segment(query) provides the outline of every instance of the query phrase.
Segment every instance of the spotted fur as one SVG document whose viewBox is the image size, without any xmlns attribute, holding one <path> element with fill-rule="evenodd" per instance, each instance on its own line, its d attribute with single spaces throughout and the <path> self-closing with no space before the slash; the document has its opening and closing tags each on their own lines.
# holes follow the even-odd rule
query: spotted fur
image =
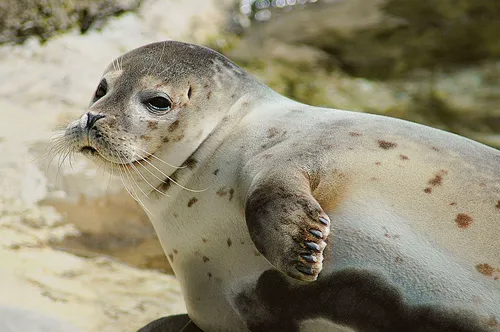
<svg viewBox="0 0 500 332">
<path fill-rule="evenodd" d="M 122 170 L 128 166 L 130 171 L 125 182 L 135 193 L 149 215 L 181 285 L 189 316 L 164 318 L 141 331 L 177 331 L 179 324 L 189 322 L 188 329 L 208 331 L 431 331 L 500 331 L 500 183 L 498 151 L 462 137 L 413 123 L 387 117 L 314 107 L 294 102 L 272 91 L 221 55 L 204 47 L 170 41 L 145 46 L 127 53 L 107 68 L 104 75 L 109 87 L 107 94 L 89 107 L 88 113 L 106 115 L 90 130 L 86 127 L 88 114 L 71 124 L 66 133 L 67 143 L 77 150 L 89 145 L 95 149 L 94 159 Z M 165 93 L 172 99 L 172 110 L 162 115 L 152 114 L 141 103 L 142 95 Z"/>
</svg>

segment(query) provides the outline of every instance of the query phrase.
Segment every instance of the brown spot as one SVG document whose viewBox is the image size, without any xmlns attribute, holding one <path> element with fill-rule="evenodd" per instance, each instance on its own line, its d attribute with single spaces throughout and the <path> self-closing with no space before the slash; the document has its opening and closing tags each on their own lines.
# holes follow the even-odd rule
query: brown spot
<svg viewBox="0 0 500 332">
<path fill-rule="evenodd" d="M 189 157 L 184 163 L 185 166 L 190 169 L 193 169 L 196 165 L 198 163 L 196 159 L 191 157 Z"/>
<path fill-rule="evenodd" d="M 167 137 L 164 137 L 162 140 L 163 143 L 167 143 L 171 140 Z"/>
<path fill-rule="evenodd" d="M 441 150 L 440 149 L 436 147 L 432 146 L 434 147 L 431 147 L 431 149 L 437 152 Z"/>
<path fill-rule="evenodd" d="M 232 188 L 228 190 L 226 187 L 221 187 L 216 193 L 219 197 L 223 197 L 229 194 L 229 200 L 231 201 L 233 199 L 234 193 L 234 189 L 232 189 Z"/>
<path fill-rule="evenodd" d="M 488 320 L 487 319 L 486 324 L 487 326 L 496 327 L 500 326 L 500 324 L 496 318 L 495 316 L 490 316 Z"/>
<path fill-rule="evenodd" d="M 373 181 L 378 181 L 378 178 L 374 177 L 371 177 L 370 180 Z"/>
<path fill-rule="evenodd" d="M 174 254 L 178 254 L 178 250 L 177 249 L 173 249 Z"/>
<path fill-rule="evenodd" d="M 468 228 L 472 223 L 473 222 L 473 218 L 467 214 L 465 213 L 461 213 L 457 214 L 455 221 L 456 222 L 458 227 L 462 229 Z"/>
<path fill-rule="evenodd" d="M 155 85 L 155 88 L 158 88 L 163 86 L 167 84 L 167 82 L 160 82 L 162 83 L 157 83 L 159 84 Z"/>
<path fill-rule="evenodd" d="M 493 267 L 486 263 L 482 264 L 477 264 L 475 267 L 478 272 L 486 276 L 492 276 L 495 271 L 495 270 Z"/>
<path fill-rule="evenodd" d="M 449 173 L 445 170 L 440 170 L 434 177 L 428 181 L 428 183 L 431 187 L 428 187 L 424 189 L 424 192 L 429 193 L 433 192 L 432 191 L 431 186 L 432 187 L 434 187 L 441 186 L 443 182 L 443 176 Z"/>
<path fill-rule="evenodd" d="M 207 239 L 206 238 L 202 238 L 202 242 L 205 243 L 207 242 Z"/>
<path fill-rule="evenodd" d="M 448 205 L 452 206 L 456 206 L 458 204 L 456 202 L 452 202 Z"/>
<path fill-rule="evenodd" d="M 207 98 L 208 101 L 211 97 L 212 91 L 208 91 Z"/>
<path fill-rule="evenodd" d="M 179 126 L 179 120 L 174 121 L 168 128 L 168 131 L 171 132 L 175 131 Z"/>
<path fill-rule="evenodd" d="M 207 275 L 210 279 L 212 277 L 212 273 L 208 272 Z"/>
<path fill-rule="evenodd" d="M 432 186 L 438 186 L 442 185 L 442 176 L 438 174 L 439 175 L 437 175 L 432 179 L 428 181 L 428 184 Z"/>
<path fill-rule="evenodd" d="M 169 189 L 171 185 L 171 181 L 170 179 L 166 179 L 161 185 L 161 188 L 160 189 L 164 192 L 165 192 Z"/>
<path fill-rule="evenodd" d="M 475 295 L 473 296 L 472 297 L 472 302 L 476 304 L 480 304 L 484 302 L 483 301 L 482 298 L 476 295 Z"/>
<path fill-rule="evenodd" d="M 279 134 L 280 130 L 275 127 L 270 127 L 272 128 L 269 128 L 267 132 L 268 132 L 267 138 L 269 138 L 269 139 L 274 137 Z"/>
<path fill-rule="evenodd" d="M 358 132 L 349 132 L 349 135 L 354 137 L 358 137 L 363 135 L 362 134 Z"/>
<path fill-rule="evenodd" d="M 399 256 L 396 256 L 395 261 L 396 263 L 400 263 L 404 260 Z"/>
<path fill-rule="evenodd" d="M 229 237 L 227 240 L 227 244 L 229 248 L 232 244 L 232 241 Z"/>
<path fill-rule="evenodd" d="M 391 149 L 397 147 L 397 144 L 395 143 L 383 140 L 378 140 L 379 147 L 385 150 Z"/>
<path fill-rule="evenodd" d="M 144 140 L 149 141 L 152 139 L 151 136 L 146 135 L 143 135 L 139 137 Z"/>
<path fill-rule="evenodd" d="M 409 160 L 409 157 L 405 155 L 401 154 L 399 155 L 401 160 Z"/>
<path fill-rule="evenodd" d="M 202 258 L 204 263 L 208 262 L 209 261 L 211 260 L 207 257 L 205 256 L 203 256 L 203 258 Z"/>
<path fill-rule="evenodd" d="M 216 175 L 219 173 L 220 169 L 215 169 L 217 170 L 214 170 L 213 174 Z"/>
<path fill-rule="evenodd" d="M 182 134 L 172 139 L 175 141 L 179 141 L 183 139 L 185 137 L 184 134 Z"/>
<path fill-rule="evenodd" d="M 156 121 L 149 120 L 148 123 L 148 128 L 154 130 L 158 129 L 158 122 Z"/>
<path fill-rule="evenodd" d="M 498 200 L 495 206 L 497 209 L 500 209 L 500 200 Z"/>
<path fill-rule="evenodd" d="M 265 154 L 261 156 L 263 157 L 262 158 L 266 160 L 274 156 L 272 155 L 274 154 Z"/>
<path fill-rule="evenodd" d="M 380 166 L 381 164 L 382 163 L 378 161 L 374 163 L 376 164 L 374 165 Z"/>
<path fill-rule="evenodd" d="M 172 264 L 174 262 L 174 258 L 173 254 L 168 254 L 168 256 Z"/>
<path fill-rule="evenodd" d="M 228 193 L 227 189 L 224 187 L 220 188 L 216 193 L 219 197 L 222 197 L 227 195 Z"/>
<path fill-rule="evenodd" d="M 198 201 L 199 200 L 195 197 L 192 197 L 188 202 L 187 206 L 190 207 Z"/>
</svg>

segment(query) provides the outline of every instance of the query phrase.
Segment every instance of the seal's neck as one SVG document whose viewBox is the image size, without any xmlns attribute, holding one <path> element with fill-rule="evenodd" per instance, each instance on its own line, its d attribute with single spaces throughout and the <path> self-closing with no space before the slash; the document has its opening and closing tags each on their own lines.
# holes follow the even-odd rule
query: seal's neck
<svg viewBox="0 0 500 332">
<path fill-rule="evenodd" d="M 142 193 L 140 202 L 148 213 L 148 204 L 153 204 L 164 195 L 168 195 L 169 186 L 177 183 L 180 176 L 184 178 L 182 182 L 186 181 L 198 160 L 205 160 L 209 157 L 250 111 L 259 107 L 259 105 L 281 96 L 266 86 L 254 80 L 249 80 L 244 84 L 232 86 L 226 92 L 222 91 L 218 92 L 214 100 L 200 110 L 200 116 L 195 117 L 191 115 L 183 119 L 185 126 L 181 139 L 174 142 L 168 142 L 163 146 L 140 169 L 142 174 L 137 174 L 128 182 L 134 182 L 127 184 L 136 188 L 135 192 Z"/>
</svg>

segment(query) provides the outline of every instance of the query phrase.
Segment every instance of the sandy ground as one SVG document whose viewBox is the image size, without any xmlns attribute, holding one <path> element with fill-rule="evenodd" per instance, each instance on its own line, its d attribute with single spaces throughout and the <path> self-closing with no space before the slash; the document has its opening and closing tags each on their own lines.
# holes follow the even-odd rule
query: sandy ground
<svg viewBox="0 0 500 332">
<path fill-rule="evenodd" d="M 42 45 L 33 39 L 21 46 L 0 46 L 0 320 L 5 324 L 19 324 L 23 321 L 30 326 L 24 311 L 12 311 L 12 307 L 57 318 L 82 331 L 133 331 L 155 318 L 185 311 L 178 284 L 174 277 L 150 270 L 141 270 L 105 257 L 82 258 L 49 246 L 69 235 L 78 235 L 81 230 L 68 222 L 54 207 L 42 205 L 44 201 L 58 199 L 62 202 L 77 202 L 83 198 L 99 201 L 107 195 L 116 195 L 123 192 L 120 181 L 99 172 L 84 159 L 74 160 L 72 168 L 65 164 L 60 170 L 56 159 L 51 165 L 43 154 L 50 142 L 54 127 L 59 126 L 83 112 L 104 68 L 111 60 L 124 52 L 147 43 L 167 39 L 177 39 L 193 42 L 202 42 L 216 34 L 222 20 L 222 11 L 210 0 L 156 1 L 144 1 L 140 14 L 126 14 L 108 23 L 102 31 L 94 31 L 82 36 L 75 32 L 59 36 Z M 11 331 L 52 331 L 17 325 L 12 325 Z M 98 228 L 98 221 L 93 219 L 81 221 Z M 129 204 L 128 198 L 123 196 L 124 205 Z"/>
</svg>

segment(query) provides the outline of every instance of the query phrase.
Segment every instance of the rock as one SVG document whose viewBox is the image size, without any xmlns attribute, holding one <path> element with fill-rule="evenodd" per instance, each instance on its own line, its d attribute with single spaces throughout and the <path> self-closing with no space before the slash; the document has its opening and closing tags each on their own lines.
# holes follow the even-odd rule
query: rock
<svg viewBox="0 0 500 332">
<path fill-rule="evenodd" d="M 19 329 L 36 326 L 40 327 L 53 322 L 52 318 L 58 321 L 58 325 L 69 324 L 79 331 L 100 331 L 113 332 L 134 331 L 149 322 L 165 315 L 186 312 L 178 284 L 174 277 L 154 271 L 141 270 L 107 258 L 84 259 L 65 252 L 56 251 L 48 247 L 8 249 L 0 246 L 0 331 L 4 331 L 2 318 L 13 318 L 12 315 L 27 314 L 22 323 L 18 321 L 13 331 L 41 331 L 34 329 Z M 0 233 L 4 236 L 4 231 L 0 226 Z M 46 331 L 58 331 L 54 328 Z M 17 236 L 14 232 L 9 236 Z"/>
<path fill-rule="evenodd" d="M 125 12 L 137 10 L 142 0 L 89 0 L 85 1 L 65 0 L 5 0 L 0 5 L 0 44 L 9 42 L 18 43 L 22 43 L 31 36 L 35 36 L 44 41 L 57 34 L 71 29 L 77 27 L 82 34 L 92 27 L 97 28 L 101 27 L 106 19 L 110 17 L 116 16 Z"/>
<path fill-rule="evenodd" d="M 500 51 L 495 42 L 500 36 L 500 7 L 496 2 L 467 0 L 458 5 L 452 0 L 436 2 L 429 0 L 348 0 L 320 1 L 304 6 L 289 6 L 287 10 L 271 9 L 271 20 L 252 24 L 242 29 L 241 38 L 227 37 L 230 42 L 213 46 L 224 45 L 219 48 L 279 92 L 304 103 L 394 116 L 444 129 L 499 148 L 500 116 L 498 105 L 500 97 L 499 67 Z"/>
<path fill-rule="evenodd" d="M 5 44 L 0 47 L 0 220 L 0 304 L 4 310 L 28 310 L 37 324 L 55 324 L 47 316 L 70 324 L 81 331 L 103 331 L 112 332 L 133 331 L 153 320 L 166 315 L 187 312 L 175 277 L 130 266 L 123 262 L 170 272 L 165 255 L 145 214 L 123 188 L 119 177 L 111 178 L 82 156 L 53 156 L 51 137 L 69 121 L 84 113 L 102 72 L 111 60 L 132 49 L 149 42 L 173 38 L 199 43 L 217 33 L 225 14 L 214 1 L 145 0 L 137 13 L 126 13 L 108 22 L 100 30 L 90 29 L 83 35 L 74 29 L 64 34 L 51 34 L 53 30 L 40 30 L 42 35 L 51 37 L 42 43 L 39 38 L 30 37 L 21 45 Z M 13 17 L 10 10 L 8 21 L 4 20 L 6 2 L 0 5 L 0 34 L 20 20 L 24 22 L 26 16 Z M 36 0 L 7 2 L 20 14 L 22 4 L 34 4 Z M 107 1 L 70 2 L 75 6 L 86 6 Z M 25 14 L 52 9 L 46 6 L 30 8 Z M 0 320 L 17 314 L 0 310 Z M 27 326 L 16 324 L 14 330 L 30 331 Z M 48 12 L 47 22 L 52 22 L 57 11 Z M 73 24 L 72 17 L 60 19 L 65 24 Z M 56 2 L 40 0 L 36 3 L 51 4 Z"/>
<path fill-rule="evenodd" d="M 0 330 L 4 332 L 16 332 L 20 331 L 27 332 L 76 332 L 76 329 L 61 321 L 55 318 L 35 312 L 17 308 L 0 306 Z"/>
</svg>

